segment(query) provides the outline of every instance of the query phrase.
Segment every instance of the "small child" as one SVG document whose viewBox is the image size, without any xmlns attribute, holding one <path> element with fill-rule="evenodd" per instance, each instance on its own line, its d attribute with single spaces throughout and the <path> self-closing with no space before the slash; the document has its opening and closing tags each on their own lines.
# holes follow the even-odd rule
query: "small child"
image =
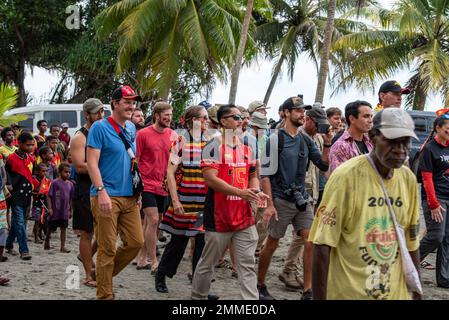
<svg viewBox="0 0 449 320">
<path fill-rule="evenodd" d="M 61 242 L 60 251 L 64 253 L 68 253 L 71 251 L 65 248 L 66 234 L 66 230 L 68 226 L 68 221 L 72 216 L 72 200 L 74 196 L 74 185 L 69 179 L 71 172 L 71 166 L 67 163 L 64 162 L 59 165 L 59 170 L 60 178 L 53 180 L 47 199 L 47 205 L 49 212 L 48 228 L 44 246 L 44 250 L 50 250 L 50 243 L 51 233 L 56 231 L 59 226 L 61 234 L 60 237 Z"/>
<path fill-rule="evenodd" d="M 46 206 L 46 200 L 51 184 L 51 180 L 46 177 L 48 169 L 45 163 L 41 163 L 36 166 L 35 176 L 33 179 L 33 203 L 32 208 L 33 218 L 35 222 L 34 225 L 33 231 L 35 243 L 41 244 L 43 239 L 42 230 L 46 236 L 47 233 L 48 217 L 48 210 Z"/>
<path fill-rule="evenodd" d="M 57 147 L 59 143 L 59 139 L 51 135 L 46 137 L 46 145 L 52 149 L 54 157 L 52 158 L 51 162 L 55 164 L 56 168 L 57 166 L 58 168 L 61 163 L 62 159 L 60 154 L 57 149 Z"/>
<path fill-rule="evenodd" d="M 57 167 L 54 162 L 53 160 L 55 156 L 55 154 L 53 150 L 48 146 L 44 146 L 39 149 L 39 158 L 37 162 L 40 163 L 44 163 L 47 167 L 47 173 L 46 175 L 48 179 L 53 180 L 57 178 L 58 176 L 58 172 Z"/>
</svg>

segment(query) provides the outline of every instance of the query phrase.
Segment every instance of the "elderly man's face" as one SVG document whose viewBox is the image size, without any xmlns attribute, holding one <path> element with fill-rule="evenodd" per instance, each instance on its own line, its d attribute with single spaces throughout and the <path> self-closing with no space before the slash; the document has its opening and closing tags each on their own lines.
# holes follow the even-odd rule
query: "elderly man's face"
<svg viewBox="0 0 449 320">
<path fill-rule="evenodd" d="M 411 137 L 404 137 L 396 139 L 386 139 L 381 133 L 375 136 L 370 136 L 372 141 L 374 145 L 374 149 L 373 151 L 380 162 L 384 167 L 391 169 L 396 169 L 401 167 L 405 162 L 409 154 L 411 146 Z"/>
</svg>

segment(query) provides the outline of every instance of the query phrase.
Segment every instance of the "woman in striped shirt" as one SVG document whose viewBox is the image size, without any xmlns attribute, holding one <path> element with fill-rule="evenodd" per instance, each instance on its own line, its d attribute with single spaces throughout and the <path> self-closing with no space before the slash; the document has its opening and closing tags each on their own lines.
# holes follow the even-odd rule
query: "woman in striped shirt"
<svg viewBox="0 0 449 320">
<path fill-rule="evenodd" d="M 207 190 L 200 166 L 202 150 L 206 144 L 204 133 L 207 128 L 208 114 L 203 106 L 192 106 L 186 110 L 184 117 L 186 126 L 188 130 L 179 135 L 179 139 L 173 143 L 167 171 L 167 183 L 172 203 L 164 215 L 159 228 L 171 234 L 171 239 L 165 248 L 155 278 L 155 286 L 157 291 L 163 293 L 168 292 L 165 280 L 166 276 L 170 278 L 174 276 L 181 261 L 190 238 L 195 237 L 195 246 L 192 261 L 192 268 L 194 272 L 204 246 L 204 239 L 203 214 L 205 198 Z M 177 182 L 176 175 L 181 178 Z"/>
</svg>

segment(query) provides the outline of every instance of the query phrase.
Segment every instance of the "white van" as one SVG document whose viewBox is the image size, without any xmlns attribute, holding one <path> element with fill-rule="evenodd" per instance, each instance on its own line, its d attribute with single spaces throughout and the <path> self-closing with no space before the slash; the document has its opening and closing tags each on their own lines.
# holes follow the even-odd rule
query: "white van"
<svg viewBox="0 0 449 320">
<path fill-rule="evenodd" d="M 6 112 L 4 116 L 23 114 L 28 115 L 28 119 L 19 122 L 20 127 L 34 132 L 32 133 L 38 133 L 37 124 L 38 120 L 43 120 L 47 121 L 49 128 L 53 124 L 57 124 L 68 123 L 69 125 L 68 133 L 73 136 L 77 130 L 81 128 L 86 123 L 83 113 L 82 104 L 52 104 L 48 105 L 45 105 L 22 107 L 12 109 Z M 108 104 L 104 104 L 105 113 L 104 116 L 106 117 L 111 115 L 111 106 Z"/>
</svg>

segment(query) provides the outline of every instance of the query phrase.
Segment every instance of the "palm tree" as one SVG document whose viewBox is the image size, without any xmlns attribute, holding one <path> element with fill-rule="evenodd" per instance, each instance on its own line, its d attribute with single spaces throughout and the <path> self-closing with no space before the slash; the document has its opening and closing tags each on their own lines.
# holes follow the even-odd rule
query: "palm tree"
<svg viewBox="0 0 449 320">
<path fill-rule="evenodd" d="M 240 17 L 241 13 L 237 1 L 221 0 L 123 0 L 105 9 L 97 18 L 98 33 L 101 38 L 118 37 L 120 46 L 118 54 L 117 72 L 122 73 L 130 69 L 135 69 L 141 89 L 148 92 L 157 89 L 159 96 L 167 99 L 179 73 L 186 61 L 193 64 L 188 67 L 203 73 L 205 68 L 220 79 L 226 79 L 226 71 L 232 63 L 231 59 L 235 54 L 241 28 Z"/>
<path fill-rule="evenodd" d="M 407 83 L 412 89 L 412 93 L 407 98 L 407 106 L 413 105 L 413 109 L 424 110 L 427 96 L 432 93 L 442 93 L 446 106 L 449 102 L 449 2 L 440 0 L 401 0 L 391 10 L 371 8 L 371 7 L 360 10 L 360 16 L 364 19 L 372 21 L 378 27 L 373 30 L 347 35 L 337 40 L 334 46 L 334 50 L 352 50 L 345 53 L 349 58 L 345 66 L 338 75 L 339 85 L 336 90 L 345 89 L 348 85 L 355 84 L 361 89 L 373 88 L 375 81 L 391 77 L 398 70 L 413 67 L 412 74 Z M 355 12 L 348 12 L 348 17 Z"/>
<path fill-rule="evenodd" d="M 248 31 L 252 14 L 253 6 L 253 0 L 248 0 L 241 34 L 235 62 L 231 70 L 231 85 L 230 90 L 229 99 L 228 103 L 233 104 L 235 103 L 236 96 L 239 77 L 241 67 L 247 39 L 248 35 Z"/>
<path fill-rule="evenodd" d="M 318 81 L 315 98 L 315 102 L 319 102 L 322 103 L 323 101 L 329 68 L 328 64 L 329 62 L 334 24 L 336 7 L 336 0 L 329 0 L 328 8 L 327 13 L 327 20 L 324 38 L 320 62 L 320 66 L 318 76 Z"/>
<path fill-rule="evenodd" d="M 28 116 L 4 116 L 5 112 L 9 110 L 15 106 L 17 102 L 18 98 L 18 94 L 19 92 L 16 87 L 4 83 L 0 85 L 0 125 L 4 127 L 8 126 L 13 123 L 17 123 L 20 121 L 26 120 Z"/>
<path fill-rule="evenodd" d="M 275 60 L 272 77 L 264 98 L 264 103 L 268 103 L 276 82 L 281 72 L 283 66 L 287 64 L 288 77 L 292 80 L 297 60 L 301 54 L 305 53 L 314 63 L 318 70 L 318 59 L 320 48 L 323 48 L 323 41 L 327 24 L 326 11 L 328 7 L 328 1 L 295 0 L 270 0 L 274 13 L 274 19 L 258 26 L 257 31 L 256 38 L 259 44 L 265 49 L 264 53 L 267 58 Z M 366 30 L 365 23 L 348 19 L 343 19 L 339 17 L 334 19 L 334 26 L 332 29 L 332 40 L 338 39 L 343 35 L 358 30 Z M 335 7 L 346 9 L 349 2 L 348 0 L 340 0 Z M 330 59 L 334 64 L 338 65 L 339 61 L 337 56 L 330 54 Z"/>
</svg>

